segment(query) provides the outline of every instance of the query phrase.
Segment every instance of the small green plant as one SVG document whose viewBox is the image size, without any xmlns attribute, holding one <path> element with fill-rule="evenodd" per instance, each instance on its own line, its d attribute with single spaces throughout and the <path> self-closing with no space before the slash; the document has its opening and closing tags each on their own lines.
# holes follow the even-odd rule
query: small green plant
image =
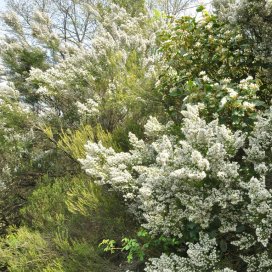
<svg viewBox="0 0 272 272">
<path fill-rule="evenodd" d="M 158 249 L 163 249 L 164 252 L 170 252 L 169 249 L 180 245 L 181 241 L 175 238 L 165 237 L 166 236 L 153 237 L 149 234 L 147 230 L 141 228 L 137 233 L 135 238 L 130 238 L 124 237 L 121 241 L 121 246 L 118 246 L 118 244 L 115 240 L 105 239 L 99 244 L 99 247 L 103 247 L 104 252 L 109 252 L 113 255 L 117 250 L 127 253 L 127 260 L 130 264 L 133 260 L 137 259 L 144 262 L 146 256 L 155 255 Z"/>
</svg>

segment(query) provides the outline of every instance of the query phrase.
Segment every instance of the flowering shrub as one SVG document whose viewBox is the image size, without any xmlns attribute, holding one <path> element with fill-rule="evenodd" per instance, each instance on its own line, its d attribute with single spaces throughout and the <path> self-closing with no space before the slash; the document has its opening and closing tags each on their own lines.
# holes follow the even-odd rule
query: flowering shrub
<svg viewBox="0 0 272 272">
<path fill-rule="evenodd" d="M 227 268 L 220 270 L 215 270 L 216 264 L 220 263 L 220 258 L 216 249 L 216 239 L 210 239 L 208 235 L 201 233 L 199 243 L 194 244 L 190 243 L 188 245 L 188 251 L 187 249 L 188 258 L 180 257 L 174 254 L 168 256 L 164 254 L 158 259 L 151 259 L 150 262 L 145 270 L 147 272 L 152 272 L 156 271 L 161 272 L 169 271 L 170 272 L 177 271 L 181 272 L 196 271 L 204 271 L 231 272 L 235 272 L 234 270 Z"/>
<path fill-rule="evenodd" d="M 251 266 L 263 270 L 261 261 L 264 257 L 259 260 L 257 256 L 269 256 L 272 216 L 272 197 L 269 185 L 265 183 L 264 170 L 272 166 L 255 164 L 256 171 L 250 172 L 250 165 L 246 162 L 260 156 L 264 157 L 264 148 L 270 149 L 272 144 L 268 133 L 271 113 L 259 118 L 255 130 L 249 138 L 251 143 L 246 151 L 248 155 L 243 160 L 239 153 L 245 146 L 247 135 L 239 131 L 233 132 L 224 125 L 219 125 L 218 119 L 208 123 L 199 116 L 199 106 L 192 106 L 188 104 L 187 110 L 182 112 L 184 119 L 182 124 L 181 135 L 174 135 L 170 132 L 171 124 L 162 125 L 155 118 L 151 118 L 145 126 L 145 132 L 150 141 L 146 142 L 137 139 L 135 135 L 130 134 L 130 141 L 133 148 L 128 152 L 117 153 L 112 149 L 103 147 L 103 145 L 89 142 L 86 146 L 86 159 L 80 160 L 86 172 L 95 179 L 98 184 L 109 184 L 116 190 L 121 192 L 129 207 L 144 227 L 154 236 L 162 234 L 171 237 L 177 237 L 185 243 L 189 242 L 187 251 L 179 253 L 188 255 L 189 259 L 172 255 L 167 259 L 175 269 L 170 271 L 194 271 L 198 268 L 202 271 L 232 271 L 224 267 L 224 262 L 229 263 L 229 269 L 241 269 L 247 262 L 249 271 Z M 189 223 L 195 234 L 185 235 Z M 146 270 L 156 271 L 156 261 Z M 234 252 L 233 262 L 228 255 L 230 251 Z M 167 257 L 162 254 L 161 262 Z M 271 268 L 271 264 L 267 261 L 267 267 Z M 235 265 L 238 259 L 240 266 Z M 195 260 L 203 258 L 203 262 Z M 260 130 L 264 131 L 259 135 Z"/>
<path fill-rule="evenodd" d="M 247 150 L 246 148 L 247 160 L 254 165 L 254 169 L 260 176 L 265 175 L 265 176 L 269 174 L 271 166 L 271 157 L 272 127 L 272 120 L 271 109 L 267 111 L 262 115 L 258 117 L 258 122 L 256 122 L 255 127 L 249 139 L 249 146 Z M 267 182 L 271 182 L 269 179 Z M 268 184 L 268 185 L 270 189 L 270 184 Z"/>
<path fill-rule="evenodd" d="M 131 113 L 131 108 L 140 110 L 151 107 L 147 101 L 153 97 L 147 95 L 147 89 L 151 89 L 155 83 L 159 68 L 158 64 L 159 56 L 156 51 L 156 32 L 162 24 L 160 20 L 142 14 L 137 17 L 132 17 L 122 7 L 111 5 L 110 10 L 99 17 L 96 30 L 90 48 L 75 48 L 74 53 L 58 64 L 44 72 L 40 69 L 34 67 L 30 72 L 30 76 L 27 81 L 39 87 L 34 92 L 41 96 L 41 101 L 49 107 L 52 107 L 51 114 L 61 112 L 63 119 L 80 119 L 84 122 L 95 120 L 103 124 L 106 128 L 111 130 L 115 125 Z"/>
</svg>

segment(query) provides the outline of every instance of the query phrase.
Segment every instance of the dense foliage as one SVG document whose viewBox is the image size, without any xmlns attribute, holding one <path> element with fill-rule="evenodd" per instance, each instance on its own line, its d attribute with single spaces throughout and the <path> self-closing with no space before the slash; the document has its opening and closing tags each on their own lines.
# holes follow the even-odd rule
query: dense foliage
<svg viewBox="0 0 272 272">
<path fill-rule="evenodd" d="M 93 271 L 202 272 L 265 272 L 272 271 L 272 160 L 271 50 L 272 8 L 271 0 L 214 0 L 212 14 L 200 5 L 192 16 L 183 16 L 182 12 L 191 1 L 164 0 L 158 1 L 31 0 L 27 1 L 7 0 L 7 12 L 1 16 L 6 36 L 1 39 L 1 57 L 4 77 L 0 87 L 0 271 L 21 272 L 25 271 L 62 272 Z"/>
</svg>

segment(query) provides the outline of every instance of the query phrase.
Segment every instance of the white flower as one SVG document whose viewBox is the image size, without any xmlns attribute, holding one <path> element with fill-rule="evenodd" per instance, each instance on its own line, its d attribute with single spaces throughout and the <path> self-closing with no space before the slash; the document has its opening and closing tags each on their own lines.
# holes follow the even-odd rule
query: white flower
<svg viewBox="0 0 272 272">
<path fill-rule="evenodd" d="M 122 194 L 128 206 L 151 235 L 163 235 L 182 238 L 187 228 L 186 221 L 199 226 L 201 230 L 199 242 L 195 243 L 188 243 L 187 257 L 180 257 L 174 254 L 167 256 L 162 254 L 160 258 L 150 259 L 145 271 L 175 271 L 190 272 L 202 270 L 207 271 L 232 271 L 228 268 L 222 268 L 222 262 L 217 250 L 219 246 L 216 239 L 211 239 L 207 233 L 215 217 L 220 221 L 219 233 L 225 234 L 232 233 L 233 241 L 229 241 L 241 251 L 261 242 L 260 252 L 265 256 L 272 233 L 272 192 L 267 187 L 265 179 L 267 171 L 271 171 L 272 161 L 271 156 L 265 155 L 271 153 L 272 141 L 272 109 L 259 118 L 250 137 L 245 141 L 247 135 L 238 131 L 234 133 L 216 120 L 208 123 L 200 117 L 198 105 L 187 105 L 187 110 L 182 112 L 184 118 L 181 126 L 182 140 L 170 134 L 168 130 L 154 118 L 149 119 L 147 130 L 152 138 L 146 141 L 140 140 L 134 135 L 130 134 L 132 149 L 128 152 L 116 152 L 112 149 L 107 149 L 100 144 L 88 143 L 86 149 L 87 156 L 81 162 L 87 174 L 91 175 L 98 184 L 108 184 Z M 242 167 L 235 159 L 238 151 L 249 141 L 249 147 L 245 150 L 246 154 Z M 249 179 L 240 175 L 243 164 L 257 175 Z M 237 229 L 240 225 L 249 227 L 251 233 L 237 233 Z M 257 254 L 253 253 L 248 256 L 243 256 L 244 261 L 250 264 L 252 259 Z M 270 269 L 270 262 L 264 262 Z M 220 270 L 214 269 L 220 266 Z"/>
<path fill-rule="evenodd" d="M 144 125 L 145 130 L 145 134 L 148 136 L 155 136 L 159 134 L 160 132 L 164 131 L 165 127 L 159 123 L 159 121 L 154 117 L 150 117 L 145 126 Z"/>
<path fill-rule="evenodd" d="M 223 97 L 220 102 L 221 107 L 225 107 L 224 106 L 227 102 L 227 98 L 225 97 Z"/>
<path fill-rule="evenodd" d="M 232 98 L 236 98 L 238 95 L 238 93 L 234 90 L 231 88 L 227 88 L 227 91 L 230 97 Z"/>
<path fill-rule="evenodd" d="M 210 82 L 211 81 L 209 77 L 206 75 L 205 74 L 202 78 L 204 82 Z"/>
<path fill-rule="evenodd" d="M 255 108 L 255 104 L 247 102 L 248 101 L 244 101 L 242 105 L 243 105 L 244 108 L 254 110 Z"/>
</svg>

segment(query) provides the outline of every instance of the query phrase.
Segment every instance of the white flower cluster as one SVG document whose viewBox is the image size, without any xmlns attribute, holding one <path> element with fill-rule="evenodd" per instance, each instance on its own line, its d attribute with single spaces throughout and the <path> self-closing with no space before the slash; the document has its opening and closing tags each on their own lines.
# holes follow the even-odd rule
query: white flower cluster
<svg viewBox="0 0 272 272">
<path fill-rule="evenodd" d="M 255 170 L 260 176 L 269 174 L 271 172 L 272 162 L 271 155 L 272 133 L 272 107 L 266 113 L 261 116 L 259 116 L 257 121 L 255 124 L 255 128 L 253 132 L 249 138 L 249 147 L 246 151 L 247 156 L 247 160 L 253 164 Z"/>
<path fill-rule="evenodd" d="M 48 14 L 45 13 L 40 11 L 36 11 L 34 14 L 33 18 L 33 22 L 31 24 L 32 35 L 40 41 L 44 43 L 51 48 L 57 49 L 59 46 L 61 41 L 57 34 L 52 31 L 52 23 L 50 19 Z"/>
<path fill-rule="evenodd" d="M 255 271 L 262 272 L 266 272 L 271 271 L 272 263 L 272 262 L 271 258 L 267 252 L 262 253 L 251 256 L 243 256 L 243 260 L 247 263 L 247 272 L 257 272 Z"/>
<path fill-rule="evenodd" d="M 23 32 L 22 24 L 21 23 L 19 19 L 17 14 L 14 12 L 8 12 L 6 13 L 5 13 L 3 17 L 2 17 L 5 23 L 10 27 L 16 31 L 14 32 L 18 32 L 16 33 L 22 34 Z"/>
<path fill-rule="evenodd" d="M 257 91 L 259 90 L 259 86 L 254 82 L 253 77 L 250 76 L 245 79 L 240 81 L 239 87 L 242 89 L 246 90 L 250 90 Z"/>
<path fill-rule="evenodd" d="M 272 10 L 272 1 L 270 0 L 266 0 L 266 7 L 268 14 L 271 14 Z"/>
<path fill-rule="evenodd" d="M 159 29 L 159 23 L 154 22 L 152 26 L 148 27 L 146 23 L 147 17 L 143 15 L 136 17 L 132 17 L 122 8 L 116 5 L 111 5 L 109 12 L 105 13 L 102 20 L 98 23 L 97 29 L 92 40 L 90 48 L 81 47 L 74 50 L 73 54 L 67 55 L 65 59 L 61 61 L 56 65 L 45 71 L 35 68 L 30 71 L 30 76 L 27 80 L 30 82 L 34 82 L 39 86 L 38 93 L 41 93 L 45 103 L 48 104 L 52 101 L 52 96 L 60 98 L 64 101 L 69 99 L 69 106 L 77 107 L 81 113 L 92 111 L 92 114 L 100 114 L 97 110 L 103 101 L 116 101 L 116 96 L 122 92 L 130 92 L 131 85 L 127 86 L 127 82 L 133 78 L 136 86 L 141 86 L 143 81 L 143 77 L 131 76 L 126 76 L 131 71 L 127 71 L 131 57 L 137 58 L 138 68 L 145 77 L 144 81 L 154 80 L 157 75 L 159 55 L 154 49 L 156 46 L 156 35 L 153 33 Z M 91 103 L 87 101 L 90 97 L 95 101 Z M 38 17 L 40 22 L 43 18 Z M 121 104 L 119 108 L 124 107 Z"/>
<path fill-rule="evenodd" d="M 139 17 L 133 17 L 129 16 L 125 9 L 121 8 L 116 5 L 111 5 L 111 10 L 99 25 L 99 29 L 97 34 L 92 42 L 92 46 L 96 49 L 99 54 L 103 54 L 106 50 L 112 49 L 117 50 L 129 48 L 130 50 L 134 49 L 138 52 L 141 53 L 146 51 L 155 43 L 156 35 L 150 32 L 146 28 L 147 33 L 143 33 L 143 28 L 141 27 L 141 23 L 148 18 L 143 15 L 139 15 Z"/>
<path fill-rule="evenodd" d="M 153 117 L 150 117 L 145 126 L 144 125 L 145 130 L 145 134 L 150 137 L 154 136 L 154 135 L 158 136 L 160 133 L 165 131 L 165 126 L 159 123 L 157 119 Z"/>
<path fill-rule="evenodd" d="M 233 83 L 230 78 L 225 78 L 216 83 L 212 80 L 206 75 L 205 70 L 199 73 L 200 77 L 205 84 L 209 84 L 213 89 L 211 94 L 204 93 L 211 96 L 210 100 L 214 100 L 213 96 L 215 95 L 221 98 L 220 103 L 220 108 L 228 107 L 232 107 L 233 103 L 234 107 L 248 112 L 255 111 L 255 105 L 253 102 L 257 100 L 256 92 L 259 90 L 259 87 L 251 76 L 250 76 L 245 79 L 241 80 L 239 84 Z M 193 93 L 194 94 L 190 94 L 190 99 L 192 99 L 194 95 L 198 95 Z"/>
<path fill-rule="evenodd" d="M 97 116 L 99 113 L 99 103 L 92 99 L 87 99 L 87 103 L 85 104 L 82 103 L 78 101 L 77 100 L 76 104 L 78 108 L 78 112 L 82 115 L 86 114 L 90 116 Z"/>
<path fill-rule="evenodd" d="M 140 140 L 134 135 L 130 134 L 132 149 L 128 152 L 117 153 L 112 148 L 108 149 L 99 144 L 89 142 L 86 146 L 87 157 L 81 161 L 83 167 L 99 184 L 109 184 L 116 190 L 121 192 L 131 209 L 145 228 L 153 235 L 163 235 L 182 238 L 188 221 L 197 226 L 205 233 L 216 220 L 220 222 L 216 230 L 223 235 L 228 235 L 232 233 L 230 243 L 239 249 L 245 262 L 260 253 L 250 254 L 243 254 L 243 251 L 258 245 L 264 255 L 269 249 L 269 242 L 272 232 L 272 194 L 270 182 L 266 177 L 271 167 L 270 163 L 272 142 L 272 111 L 260 118 L 256 125 L 256 129 L 249 138 L 249 147 L 245 150 L 247 155 L 244 162 L 236 161 L 237 152 L 245 147 L 247 135 L 238 131 L 234 133 L 224 125 L 219 125 L 217 120 L 208 123 L 199 116 L 199 106 L 194 106 L 187 104 L 187 110 L 182 112 L 184 118 L 181 131 L 181 136 L 177 137 L 168 132 L 168 126 L 161 125 L 156 118 L 151 117 L 145 126 L 146 132 L 151 141 L 147 142 Z M 215 265 L 217 258 L 216 250 L 206 250 L 207 242 L 189 245 L 187 252 L 188 258 L 182 258 L 175 255 L 167 256 L 162 254 L 161 259 L 152 261 L 147 271 L 233 271 L 228 268 L 222 269 Z M 251 166 L 252 161 L 255 165 L 255 170 Z M 206 234 L 201 239 L 208 239 Z M 212 238 L 211 243 L 216 243 Z"/>
<path fill-rule="evenodd" d="M 216 249 L 216 239 L 210 239 L 208 235 L 201 233 L 199 242 L 195 244 L 191 243 L 188 243 L 188 248 L 187 255 L 188 253 L 188 258 L 178 256 L 174 254 L 167 256 L 166 254 L 162 254 L 160 258 L 156 258 L 150 259 L 150 261 L 145 269 L 146 272 L 190 272 L 203 271 L 226 272 L 236 272 L 228 268 L 220 269 L 215 269 L 216 265 L 220 260 L 220 258 Z"/>
<path fill-rule="evenodd" d="M 131 143 L 134 148 L 130 153 L 116 153 L 110 149 L 106 149 L 99 144 L 90 143 L 86 146 L 88 157 L 81 161 L 85 170 L 94 177 L 100 177 L 104 183 L 110 183 L 114 187 L 126 193 L 125 198 L 134 198 L 141 204 L 138 208 L 142 211 L 146 222 L 144 226 L 154 233 L 163 233 L 169 235 L 181 236 L 184 222 L 187 219 L 206 228 L 211 220 L 214 205 L 226 206 L 228 201 L 239 202 L 238 192 L 231 189 L 231 184 L 238 181 L 238 164 L 229 160 L 242 145 L 244 138 L 238 133 L 233 134 L 224 126 L 219 126 L 217 120 L 208 124 L 199 117 L 198 106 L 188 106 L 188 110 L 183 112 L 185 116 L 183 130 L 184 140 L 178 142 L 174 136 L 164 134 L 151 144 L 147 144 L 137 139 L 135 135 L 130 134 Z M 156 137 L 158 132 L 162 132 L 164 128 L 155 118 L 151 118 L 146 125 L 146 135 Z M 209 189 L 210 194 L 205 196 L 202 191 Z M 224 196 L 229 187 L 229 197 Z"/>
<path fill-rule="evenodd" d="M 272 161 L 271 157 L 272 151 L 272 107 L 266 113 L 259 117 L 255 124 L 255 128 L 249 139 L 249 147 L 245 150 L 247 155 L 246 160 L 254 166 L 255 174 L 259 178 L 252 178 L 246 186 L 248 187 L 248 195 L 251 201 L 251 202 L 248 206 L 249 219 L 255 224 L 256 232 L 259 241 L 266 247 L 271 237 L 272 211 L 272 193 L 271 186 L 272 182 L 271 177 L 272 171 Z"/>
<path fill-rule="evenodd" d="M 10 99 L 18 99 L 19 95 L 19 93 L 14 87 L 12 83 L 8 82 L 3 82 L 1 83 L 0 84 L 0 102 L 1 100 Z"/>
</svg>

